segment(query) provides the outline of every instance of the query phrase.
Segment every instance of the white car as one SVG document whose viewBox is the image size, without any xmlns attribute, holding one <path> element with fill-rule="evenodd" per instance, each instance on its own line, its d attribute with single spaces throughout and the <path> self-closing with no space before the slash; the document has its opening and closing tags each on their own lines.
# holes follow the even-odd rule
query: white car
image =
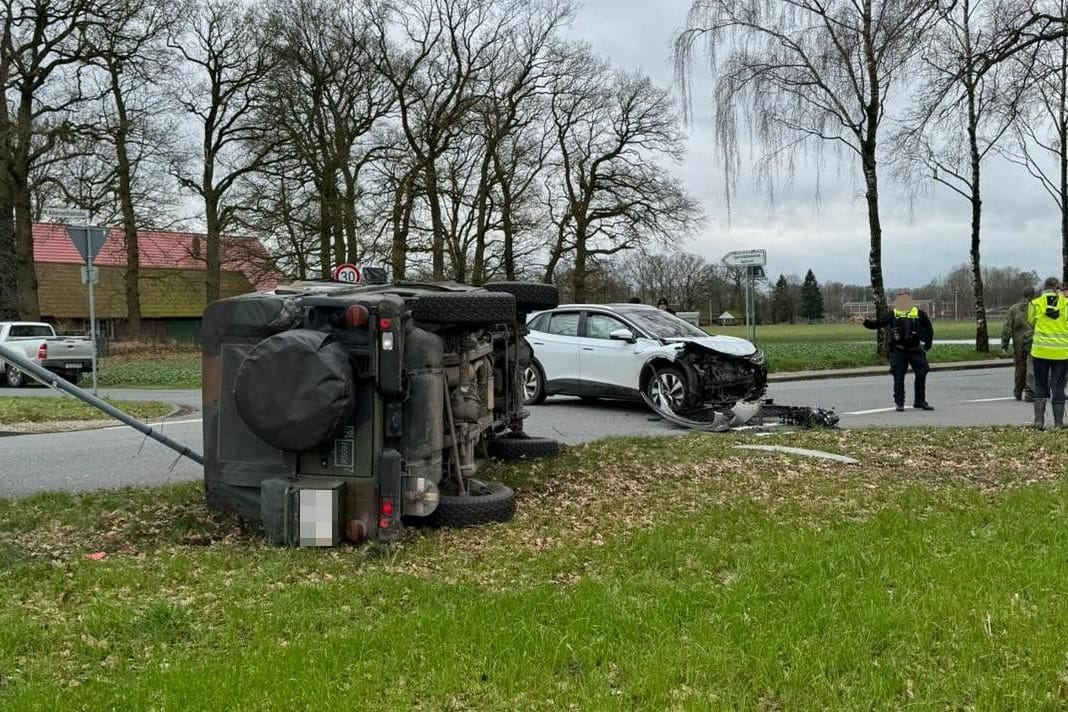
<svg viewBox="0 0 1068 712">
<path fill-rule="evenodd" d="M 767 373 L 763 353 L 747 340 L 726 336 L 713 336 L 666 311 L 638 304 L 592 305 L 565 305 L 530 316 L 528 341 L 533 351 L 533 360 L 524 373 L 524 394 L 527 404 L 541 403 L 548 395 L 574 395 L 585 399 L 610 398 L 640 398 L 644 392 L 658 407 L 680 414 L 708 407 L 730 408 L 740 401 L 757 401 L 766 393 Z"/>
</svg>

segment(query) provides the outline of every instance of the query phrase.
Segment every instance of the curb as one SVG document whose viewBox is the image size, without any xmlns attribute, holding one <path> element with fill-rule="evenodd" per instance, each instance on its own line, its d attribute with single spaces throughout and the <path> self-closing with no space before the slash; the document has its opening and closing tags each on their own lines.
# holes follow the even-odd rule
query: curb
<svg viewBox="0 0 1068 712">
<path fill-rule="evenodd" d="M 9 430 L 0 428 L 0 437 L 5 437 L 25 435 L 39 435 L 96 430 L 117 425 L 123 425 L 118 420 L 111 418 L 96 420 L 72 421 L 41 421 L 41 426 L 50 423 L 63 423 L 73 426 L 54 429 Z M 181 413 L 185 406 L 174 405 L 169 412 L 154 420 L 162 419 L 165 425 L 165 420 Z M 157 426 L 148 423 L 152 428 Z"/>
<path fill-rule="evenodd" d="M 769 374 L 768 382 L 785 382 L 873 376 L 881 376 L 889 373 L 889 366 L 871 366 L 849 369 L 833 369 L 814 371 L 805 371 L 778 373 Z M 1012 359 L 991 359 L 987 360 L 940 363 L 930 364 L 930 371 L 949 371 L 974 370 L 1004 367 L 1011 367 L 1015 364 Z"/>
</svg>

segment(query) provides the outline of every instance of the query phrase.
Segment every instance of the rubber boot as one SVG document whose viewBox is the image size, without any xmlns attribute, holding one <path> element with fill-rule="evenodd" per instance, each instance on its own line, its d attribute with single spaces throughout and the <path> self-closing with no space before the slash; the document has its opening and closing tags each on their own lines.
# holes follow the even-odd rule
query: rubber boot
<svg viewBox="0 0 1068 712">
<path fill-rule="evenodd" d="M 1052 408 L 1054 419 L 1054 424 L 1056 428 L 1063 428 L 1065 427 L 1064 423 L 1065 403 L 1052 403 Z"/>
<path fill-rule="evenodd" d="M 1040 430 L 1044 428 L 1045 422 L 1045 412 L 1046 398 L 1035 398 L 1033 402 L 1034 408 L 1034 422 L 1031 427 Z"/>
</svg>

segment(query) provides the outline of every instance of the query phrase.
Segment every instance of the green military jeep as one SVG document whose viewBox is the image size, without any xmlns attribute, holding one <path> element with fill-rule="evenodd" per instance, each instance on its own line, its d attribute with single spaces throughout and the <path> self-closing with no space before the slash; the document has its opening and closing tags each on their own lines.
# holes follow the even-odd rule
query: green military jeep
<svg viewBox="0 0 1068 712">
<path fill-rule="evenodd" d="M 478 469 L 488 458 L 509 459 L 544 457 L 558 452 L 556 441 L 525 435 L 522 375 L 531 359 L 525 324 L 527 313 L 556 306 L 560 297 L 552 285 L 517 282 L 492 283 L 479 288 L 456 284 L 393 283 L 357 286 L 330 282 L 308 282 L 214 302 L 205 311 L 202 330 L 204 470 L 208 506 L 262 521 L 269 540 L 280 544 L 312 546 L 397 538 L 407 522 L 457 527 L 510 520 L 515 511 L 514 493 L 503 484 L 478 480 Z"/>
</svg>

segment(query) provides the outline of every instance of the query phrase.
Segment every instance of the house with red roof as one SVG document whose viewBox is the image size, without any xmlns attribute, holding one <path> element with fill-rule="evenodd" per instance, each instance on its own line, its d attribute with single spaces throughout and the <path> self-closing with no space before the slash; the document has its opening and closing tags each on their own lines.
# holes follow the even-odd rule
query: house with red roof
<svg viewBox="0 0 1068 712">
<path fill-rule="evenodd" d="M 205 235 L 196 233 L 141 230 L 138 235 L 140 274 L 139 279 L 143 337 L 194 341 L 198 337 L 200 320 L 206 304 L 206 267 L 204 251 Z M 80 281 L 84 261 L 69 238 L 63 224 L 35 223 L 32 230 L 39 299 L 42 318 L 75 331 L 88 331 L 88 287 Z M 94 262 L 100 276 L 93 290 L 99 333 L 113 339 L 123 339 L 127 314 L 125 290 L 127 259 L 122 229 L 112 228 Z M 220 289 L 223 297 L 275 288 L 281 278 L 262 243 L 254 237 L 223 237 Z"/>
</svg>

